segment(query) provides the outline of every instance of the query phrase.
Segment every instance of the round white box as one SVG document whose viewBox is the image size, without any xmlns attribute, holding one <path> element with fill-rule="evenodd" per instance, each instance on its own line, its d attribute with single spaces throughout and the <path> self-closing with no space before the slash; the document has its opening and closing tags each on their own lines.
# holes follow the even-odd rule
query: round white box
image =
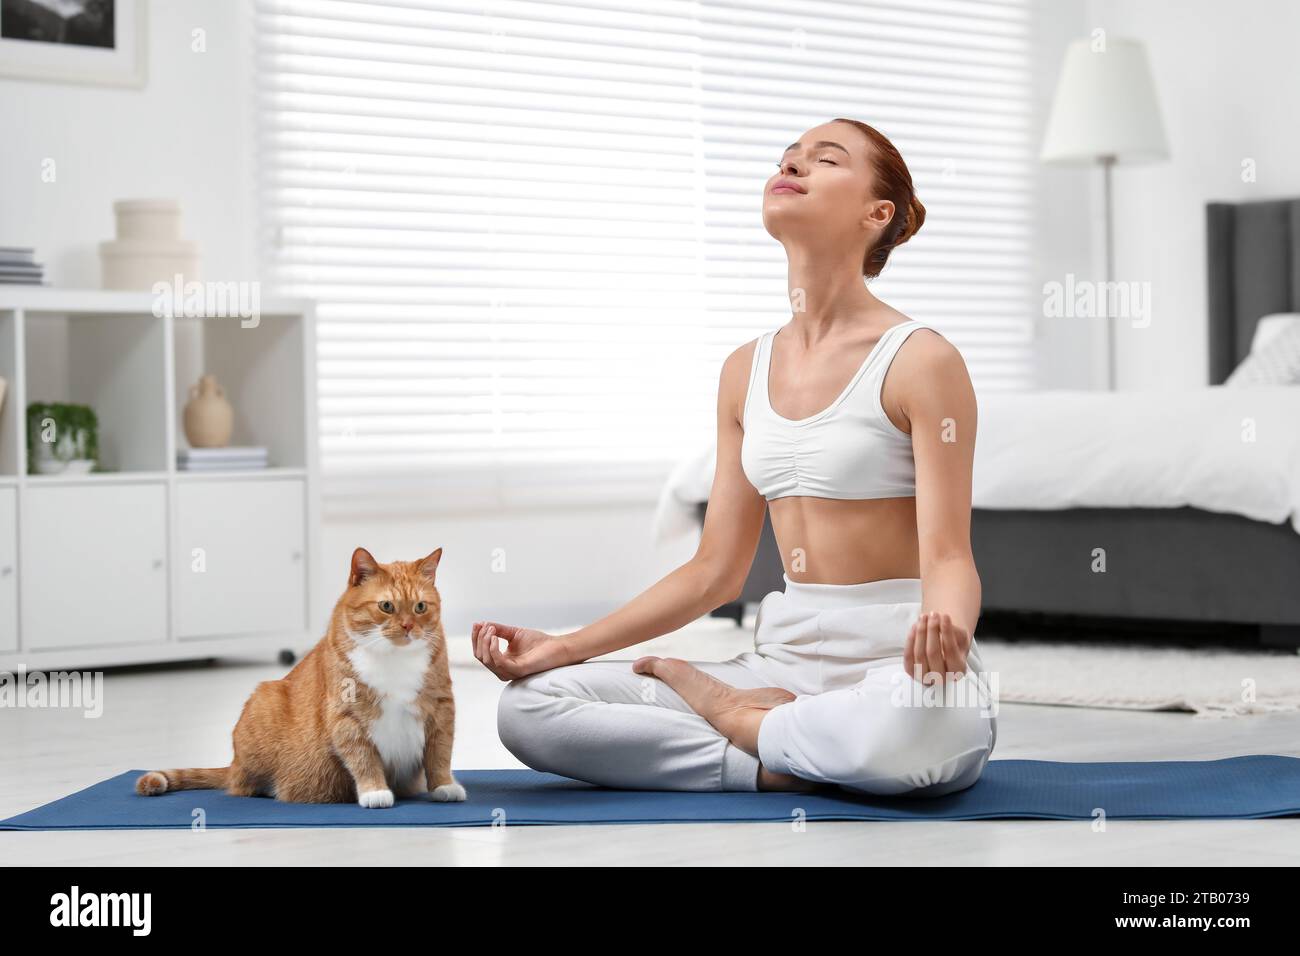
<svg viewBox="0 0 1300 956">
<path fill-rule="evenodd" d="M 180 240 L 180 204 L 177 200 L 157 199 L 141 200 L 122 200 L 113 203 L 116 222 L 116 237 L 120 240 L 158 240 L 163 241 Z"/>
<path fill-rule="evenodd" d="M 196 242 L 185 240 L 157 241 L 118 239 L 100 243 L 102 288 L 112 290 L 151 290 L 157 282 L 173 283 L 179 273 L 182 283 L 199 279 L 198 246 Z"/>
</svg>

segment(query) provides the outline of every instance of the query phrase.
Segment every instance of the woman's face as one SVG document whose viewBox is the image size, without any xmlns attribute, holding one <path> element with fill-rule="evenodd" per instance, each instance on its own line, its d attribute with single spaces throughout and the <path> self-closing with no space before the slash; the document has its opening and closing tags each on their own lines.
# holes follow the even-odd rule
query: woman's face
<svg viewBox="0 0 1300 956">
<path fill-rule="evenodd" d="M 893 214 L 893 202 L 873 198 L 873 180 L 869 152 L 872 147 L 864 134 L 849 124 L 832 122 L 809 129 L 778 158 L 780 167 L 765 184 L 762 209 L 764 225 L 769 234 L 780 241 L 819 238 L 861 244 L 864 251 L 889 222 Z"/>
</svg>

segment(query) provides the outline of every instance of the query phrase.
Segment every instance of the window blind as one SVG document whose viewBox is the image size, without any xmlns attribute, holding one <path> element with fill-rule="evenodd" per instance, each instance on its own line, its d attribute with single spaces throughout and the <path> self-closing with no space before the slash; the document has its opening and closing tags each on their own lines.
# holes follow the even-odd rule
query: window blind
<svg viewBox="0 0 1300 956">
<path fill-rule="evenodd" d="M 452 493 L 458 502 L 653 495 L 674 461 L 712 438 L 719 367 L 730 350 L 789 319 L 783 250 L 761 226 L 761 190 L 786 145 L 811 126 L 839 115 L 867 120 L 892 138 L 910 165 L 929 219 L 872 286 L 888 302 L 942 330 L 963 351 L 978 389 L 1020 389 L 1032 383 L 1030 273 L 1032 164 L 1028 1 L 805 2 L 796 11 L 774 0 L 569 0 L 562 2 L 259 0 L 256 7 L 259 183 L 265 274 L 277 293 L 318 300 L 320 456 L 330 487 L 354 489 L 382 477 L 430 500 Z"/>
</svg>

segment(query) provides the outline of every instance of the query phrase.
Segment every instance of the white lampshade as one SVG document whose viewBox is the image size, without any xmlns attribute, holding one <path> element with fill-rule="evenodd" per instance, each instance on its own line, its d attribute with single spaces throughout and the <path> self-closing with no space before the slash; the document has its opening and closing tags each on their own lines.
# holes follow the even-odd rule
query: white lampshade
<svg viewBox="0 0 1300 956">
<path fill-rule="evenodd" d="M 1104 52 L 1094 52 L 1091 39 L 1076 40 L 1070 45 L 1062 67 L 1039 158 L 1050 163 L 1092 163 L 1108 156 L 1122 162 L 1148 162 L 1168 158 L 1168 149 L 1155 91 L 1143 46 L 1139 41 L 1106 37 Z"/>
</svg>

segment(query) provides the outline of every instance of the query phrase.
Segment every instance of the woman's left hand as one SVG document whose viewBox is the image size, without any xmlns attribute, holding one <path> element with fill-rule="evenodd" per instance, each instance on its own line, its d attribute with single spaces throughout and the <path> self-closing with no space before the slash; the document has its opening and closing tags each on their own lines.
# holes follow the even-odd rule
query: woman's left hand
<svg viewBox="0 0 1300 956">
<path fill-rule="evenodd" d="M 944 675 L 953 674 L 959 678 L 967 671 L 967 656 L 973 640 L 966 629 L 954 623 L 949 615 L 936 612 L 923 612 L 911 627 L 905 644 L 904 667 L 908 674 L 923 684 L 937 683 Z"/>
</svg>

